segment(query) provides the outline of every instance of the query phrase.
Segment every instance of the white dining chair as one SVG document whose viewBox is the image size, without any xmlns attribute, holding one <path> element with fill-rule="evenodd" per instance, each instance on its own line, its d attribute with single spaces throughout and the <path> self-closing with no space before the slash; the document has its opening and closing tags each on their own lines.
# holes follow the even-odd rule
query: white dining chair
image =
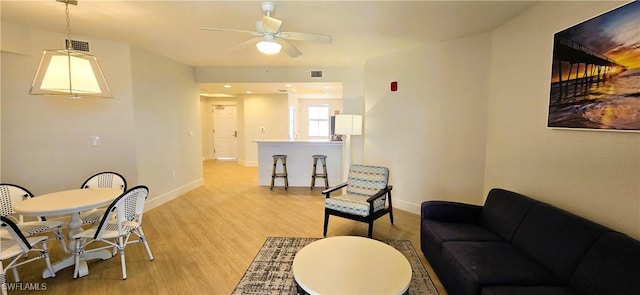
<svg viewBox="0 0 640 295">
<path fill-rule="evenodd" d="M 82 189 L 93 188 L 119 188 L 122 192 L 126 191 L 127 187 L 127 183 L 125 178 L 121 174 L 114 172 L 107 171 L 98 173 L 91 176 L 86 180 L 84 182 L 81 186 Z M 99 208 L 80 213 L 80 219 L 83 224 L 93 224 L 97 223 L 104 214 L 106 208 Z"/>
<path fill-rule="evenodd" d="M 20 278 L 16 267 L 39 259 L 44 259 L 47 267 L 51 274 L 55 276 L 50 260 L 46 243 L 48 238 L 45 236 L 37 236 L 25 237 L 17 225 L 10 219 L 4 216 L 0 216 L 0 230 L 7 233 L 10 238 L 6 238 L 0 239 L 0 269 L 1 295 L 7 295 L 6 271 L 12 268 L 15 282 L 20 282 Z M 38 255 L 29 257 L 29 255 L 34 252 Z"/>
<path fill-rule="evenodd" d="M 63 223 L 62 221 L 49 221 L 44 217 L 36 217 L 37 220 L 30 221 L 26 221 L 24 216 L 17 214 L 13 208 L 14 204 L 30 198 L 34 197 L 32 193 L 24 187 L 14 184 L 2 183 L 0 186 L 0 216 L 8 218 L 12 220 L 26 237 L 30 237 L 42 233 L 50 231 L 55 234 L 55 238 L 61 242 L 62 248 L 65 253 L 69 253 L 64 237 L 62 229 Z M 0 237 L 4 237 L 7 232 L 0 232 Z"/>
<path fill-rule="evenodd" d="M 140 185 L 132 188 L 114 200 L 106 210 L 98 226 L 92 228 L 81 232 L 74 236 L 76 246 L 74 279 L 79 276 L 79 267 L 80 261 L 86 253 L 116 248 L 120 255 L 123 280 L 127 278 L 125 259 L 125 247 L 130 244 L 140 242 L 144 244 L 148 256 L 151 262 L 154 258 L 146 238 L 142 229 L 142 220 L 145 201 L 149 193 L 148 187 Z M 95 242 L 100 242 L 107 245 L 88 248 L 88 246 Z M 131 233 L 138 237 L 134 240 L 130 240 Z"/>
</svg>

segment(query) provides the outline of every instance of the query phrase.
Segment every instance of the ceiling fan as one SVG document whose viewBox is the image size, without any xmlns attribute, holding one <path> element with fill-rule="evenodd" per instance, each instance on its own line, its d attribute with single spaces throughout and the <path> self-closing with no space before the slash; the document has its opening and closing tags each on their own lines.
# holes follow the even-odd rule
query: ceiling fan
<svg viewBox="0 0 640 295">
<path fill-rule="evenodd" d="M 290 57 L 298 57 L 303 53 L 286 40 L 306 41 L 324 43 L 332 43 L 332 37 L 327 35 L 293 32 L 281 32 L 282 21 L 271 16 L 275 9 L 276 5 L 272 2 L 262 2 L 261 7 L 264 13 L 262 19 L 255 23 L 256 31 L 251 31 L 220 28 L 201 28 L 201 30 L 220 31 L 245 33 L 259 37 L 250 39 L 235 46 L 232 48 L 237 48 L 253 44 L 257 47 L 259 51 L 265 54 L 278 54 L 282 48 Z"/>
</svg>

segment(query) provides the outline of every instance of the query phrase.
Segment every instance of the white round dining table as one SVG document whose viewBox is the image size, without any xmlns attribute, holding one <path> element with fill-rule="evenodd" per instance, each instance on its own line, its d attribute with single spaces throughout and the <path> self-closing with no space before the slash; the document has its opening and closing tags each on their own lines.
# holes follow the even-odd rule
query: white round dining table
<svg viewBox="0 0 640 295">
<path fill-rule="evenodd" d="M 66 258 L 52 265 L 55 273 L 59 270 L 70 266 L 75 265 L 75 241 L 72 237 L 82 230 L 81 226 L 80 213 L 92 209 L 109 204 L 124 192 L 120 189 L 116 188 L 87 188 L 85 189 L 75 189 L 62 191 L 41 195 L 16 203 L 13 207 L 14 211 L 22 215 L 29 216 L 47 216 L 70 215 L 71 217 L 68 223 L 68 249 L 70 250 Z M 86 257 L 87 260 L 99 258 L 103 259 L 108 259 L 112 256 L 110 251 L 101 251 L 92 253 Z M 82 260 L 80 266 L 80 276 L 88 275 L 88 270 L 86 260 Z M 55 276 L 45 269 L 42 276 L 45 278 Z"/>
</svg>

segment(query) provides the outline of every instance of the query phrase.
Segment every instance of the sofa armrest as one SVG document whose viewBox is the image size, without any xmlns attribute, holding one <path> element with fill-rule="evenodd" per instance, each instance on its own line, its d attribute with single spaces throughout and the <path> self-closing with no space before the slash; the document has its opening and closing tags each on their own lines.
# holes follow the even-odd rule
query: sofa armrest
<svg viewBox="0 0 640 295">
<path fill-rule="evenodd" d="M 482 206 L 475 205 L 456 202 L 444 201 L 426 201 L 421 204 L 421 220 L 428 219 L 452 222 L 458 222 L 475 223 L 479 220 L 482 210 Z"/>
</svg>

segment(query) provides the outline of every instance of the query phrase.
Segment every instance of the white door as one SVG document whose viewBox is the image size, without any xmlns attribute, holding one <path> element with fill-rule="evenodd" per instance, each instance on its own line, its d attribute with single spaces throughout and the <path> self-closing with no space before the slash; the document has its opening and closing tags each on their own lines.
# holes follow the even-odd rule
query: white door
<svg viewBox="0 0 640 295">
<path fill-rule="evenodd" d="M 214 139 L 214 154 L 216 159 L 237 159 L 237 138 L 238 134 L 237 129 L 237 110 L 236 106 L 220 106 L 220 105 L 212 108 Z"/>
</svg>

